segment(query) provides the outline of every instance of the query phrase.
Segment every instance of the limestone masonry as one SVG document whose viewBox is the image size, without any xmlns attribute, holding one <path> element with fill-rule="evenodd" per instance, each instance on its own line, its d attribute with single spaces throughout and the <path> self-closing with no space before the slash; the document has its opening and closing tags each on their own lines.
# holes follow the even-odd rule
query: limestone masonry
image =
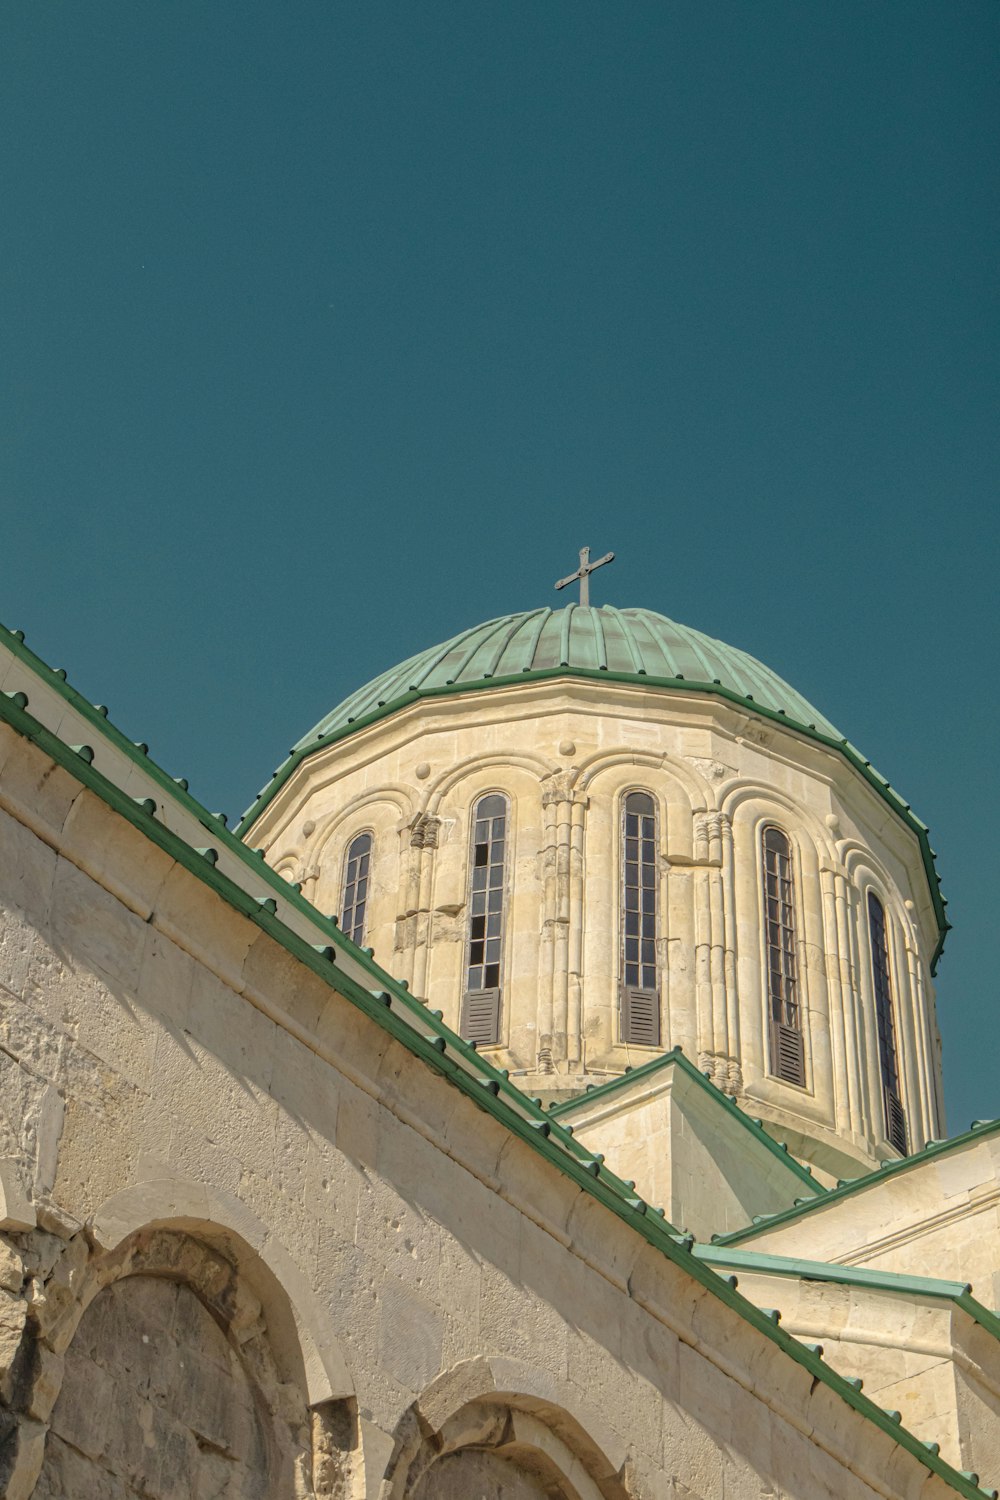
<svg viewBox="0 0 1000 1500">
<path fill-rule="evenodd" d="M 1000 1459 L 1000 1120 L 946 1138 L 933 978 L 947 926 L 926 830 L 902 799 L 822 715 L 758 661 L 651 612 L 575 606 L 496 619 L 401 664 L 337 707 L 298 745 L 233 832 L 11 633 L 0 629 L 0 1490 L 11 1500 L 541 1500 L 847 1500 L 996 1495 Z"/>
</svg>

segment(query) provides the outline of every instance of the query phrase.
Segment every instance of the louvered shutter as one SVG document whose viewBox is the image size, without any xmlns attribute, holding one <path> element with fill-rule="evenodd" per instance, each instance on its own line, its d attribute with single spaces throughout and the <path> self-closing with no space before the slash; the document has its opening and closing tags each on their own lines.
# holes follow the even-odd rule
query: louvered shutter
<svg viewBox="0 0 1000 1500">
<path fill-rule="evenodd" d="M 659 997 L 657 991 L 623 986 L 620 998 L 621 1040 L 626 1043 L 655 1047 L 660 1045 L 660 1028 Z"/>
<path fill-rule="evenodd" d="M 805 1083 L 804 1049 L 802 1033 L 795 1028 L 772 1020 L 771 1029 L 771 1071 L 782 1080 L 804 1087 Z"/>
<path fill-rule="evenodd" d="M 500 1043 L 500 1003 L 501 993 L 499 988 L 465 992 L 463 999 L 460 1033 L 465 1040 L 476 1042 L 478 1046 Z"/>
<path fill-rule="evenodd" d="M 885 1090 L 885 1106 L 887 1137 L 890 1143 L 904 1156 L 907 1152 L 907 1137 L 905 1117 L 900 1100 L 894 1093 Z"/>
</svg>

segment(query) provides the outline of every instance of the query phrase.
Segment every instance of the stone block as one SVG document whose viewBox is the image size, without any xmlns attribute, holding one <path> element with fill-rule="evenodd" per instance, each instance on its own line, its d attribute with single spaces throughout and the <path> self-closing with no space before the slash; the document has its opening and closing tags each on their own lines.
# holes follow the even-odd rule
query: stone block
<svg viewBox="0 0 1000 1500">
<path fill-rule="evenodd" d="M 112 1420 L 119 1409 L 115 1400 L 115 1384 L 111 1375 L 92 1359 L 71 1348 L 65 1360 L 63 1382 L 52 1416 L 52 1430 L 90 1459 L 97 1459 L 106 1449 Z"/>
</svg>

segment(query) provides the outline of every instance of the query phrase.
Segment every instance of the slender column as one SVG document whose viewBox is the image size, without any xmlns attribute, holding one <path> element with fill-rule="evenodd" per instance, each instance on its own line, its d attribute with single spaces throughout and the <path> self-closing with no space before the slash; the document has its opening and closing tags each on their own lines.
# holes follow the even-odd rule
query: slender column
<svg viewBox="0 0 1000 1500">
<path fill-rule="evenodd" d="M 538 1061 L 539 1071 L 553 1071 L 554 1015 L 554 930 L 556 914 L 556 807 L 554 799 L 548 793 L 543 796 L 543 844 L 540 852 L 543 872 L 543 906 L 539 961 L 539 1010 Z"/>
<path fill-rule="evenodd" d="M 836 1125 L 838 1129 L 854 1132 L 857 1128 L 851 1103 L 848 1083 L 846 1019 L 845 1012 L 846 1001 L 842 979 L 834 872 L 826 866 L 820 868 L 820 880 L 823 920 L 825 966 L 827 981 Z"/>
<path fill-rule="evenodd" d="M 906 1068 L 907 1098 L 910 1108 L 910 1151 L 917 1151 L 935 1134 L 927 1104 L 927 1057 L 916 973 L 916 956 L 903 932 L 894 940 L 900 979 L 900 1009 L 906 1016 L 901 1029 L 906 1046 L 902 1057 Z"/>
<path fill-rule="evenodd" d="M 569 916 L 569 1000 L 568 1057 L 571 1066 L 579 1066 L 583 1060 L 583 986 L 582 966 L 584 911 L 584 831 L 585 803 L 582 798 L 574 798 L 571 807 L 570 859 L 569 870 L 570 887 Z"/>
<path fill-rule="evenodd" d="M 713 1050 L 717 1059 L 728 1058 L 729 1049 L 727 999 L 725 985 L 725 934 L 723 884 L 721 866 L 721 840 L 718 823 L 718 815 L 712 814 L 709 827 L 709 843 L 711 867 L 708 877 L 709 887 L 709 933 L 713 1028 Z"/>
<path fill-rule="evenodd" d="M 844 884 L 847 909 L 847 930 L 851 960 L 853 1004 L 853 1036 L 856 1055 L 864 1130 L 873 1140 L 884 1139 L 886 1131 L 881 1086 L 876 1024 L 872 988 L 870 955 L 865 935 L 865 947 L 862 951 L 861 902 L 859 891 L 845 879 Z"/>
<path fill-rule="evenodd" d="M 723 981 L 726 1001 L 728 1040 L 728 1052 L 730 1060 L 728 1084 L 730 1093 L 738 1093 L 742 1087 L 741 1042 L 737 969 L 735 875 L 735 861 L 732 823 L 728 816 L 720 814 L 724 965 Z"/>
<path fill-rule="evenodd" d="M 564 1063 L 568 1056 L 568 1040 L 569 1020 L 568 1009 L 569 987 L 568 938 L 569 932 L 569 871 L 570 805 L 561 794 L 557 805 L 556 842 L 556 910 L 553 1004 L 555 1026 L 555 1057 Z"/>
<path fill-rule="evenodd" d="M 695 975 L 697 1001 L 699 1053 L 711 1058 L 716 1048 L 714 995 L 711 972 L 711 944 L 712 928 L 711 897 L 707 864 L 709 853 L 707 815 L 701 814 L 695 820 L 694 857 L 700 867 L 694 870 Z"/>
<path fill-rule="evenodd" d="M 414 943 L 411 988 L 416 997 L 426 998 L 428 965 L 433 936 L 433 914 L 431 910 L 431 900 L 433 869 L 433 852 L 437 847 L 440 819 L 423 814 L 414 820 L 411 830 L 411 847 L 415 857 L 417 896 L 414 918 Z"/>
<path fill-rule="evenodd" d="M 851 1115 L 859 1134 L 863 1136 L 868 1132 L 868 1091 L 864 1081 L 863 1052 L 859 1035 L 860 1001 L 856 979 L 856 934 L 850 904 L 851 888 L 844 873 L 838 870 L 834 877 L 834 883 L 837 929 L 837 944 L 844 1018 L 845 1050 L 845 1072 Z"/>
</svg>

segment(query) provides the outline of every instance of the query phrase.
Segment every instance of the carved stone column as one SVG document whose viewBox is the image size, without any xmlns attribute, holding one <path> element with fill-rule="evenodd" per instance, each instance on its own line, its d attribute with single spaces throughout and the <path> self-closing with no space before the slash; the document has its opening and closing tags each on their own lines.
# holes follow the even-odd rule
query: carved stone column
<svg viewBox="0 0 1000 1500">
<path fill-rule="evenodd" d="M 412 956 L 410 984 L 413 994 L 424 998 L 427 979 L 428 960 L 433 934 L 433 915 L 430 904 L 433 885 L 433 860 L 442 820 L 426 813 L 418 813 L 409 826 L 409 846 L 411 854 L 407 876 L 407 890 L 413 904 L 406 917 L 410 937 L 409 950 Z"/>
<path fill-rule="evenodd" d="M 541 855 L 544 884 L 539 1003 L 538 1064 L 540 1071 L 564 1071 L 566 1067 L 580 1065 L 582 1050 L 581 977 L 583 902 L 583 800 L 573 789 L 573 772 L 558 772 L 548 778 L 542 795 L 544 839 Z"/>
<path fill-rule="evenodd" d="M 695 822 L 694 852 L 695 928 L 695 964 L 698 995 L 699 1065 L 720 1088 L 735 1094 L 743 1084 L 740 1064 L 735 935 L 735 880 L 730 819 L 722 812 L 699 813 Z"/>
</svg>

